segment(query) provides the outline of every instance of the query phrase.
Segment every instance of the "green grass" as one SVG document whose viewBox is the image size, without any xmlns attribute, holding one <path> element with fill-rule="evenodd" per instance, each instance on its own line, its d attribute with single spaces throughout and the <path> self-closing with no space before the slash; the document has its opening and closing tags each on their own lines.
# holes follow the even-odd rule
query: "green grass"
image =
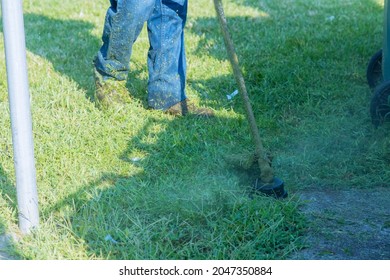
<svg viewBox="0 0 390 280">
<path fill-rule="evenodd" d="M 371 94 L 365 79 L 366 62 L 382 45 L 383 1 L 353 0 L 310 0 L 280 1 L 236 0 L 224 1 L 227 16 L 264 144 L 273 155 L 276 175 L 285 181 L 291 197 L 284 201 L 248 196 L 251 175 L 227 165 L 223 157 L 253 148 L 240 99 L 228 102 L 225 96 L 236 89 L 211 0 L 190 1 L 186 37 L 188 64 L 187 94 L 198 103 L 216 108 L 216 119 L 176 118 L 146 109 L 146 87 L 147 79 L 146 58 L 148 43 L 145 29 L 135 46 L 131 64 L 132 69 L 127 86 L 133 97 L 133 103 L 106 111 L 99 110 L 93 103 L 94 84 L 91 62 L 99 47 L 104 17 L 108 2 L 104 0 L 86 1 L 81 6 L 70 0 L 31 0 L 24 3 L 28 65 L 33 118 L 35 151 L 41 222 L 39 230 L 12 246 L 13 253 L 24 259 L 284 259 L 300 248 L 305 221 L 298 208 L 300 203 L 294 194 L 307 187 L 364 188 L 387 186 L 390 180 L 388 123 L 376 130 L 371 125 L 368 110 Z M 17 208 L 4 58 L 0 62 L 0 136 L 0 231 L 17 232 Z M 1 38 L 0 55 L 4 57 L 3 43 Z M 117 242 L 106 241 L 109 235 Z"/>
</svg>

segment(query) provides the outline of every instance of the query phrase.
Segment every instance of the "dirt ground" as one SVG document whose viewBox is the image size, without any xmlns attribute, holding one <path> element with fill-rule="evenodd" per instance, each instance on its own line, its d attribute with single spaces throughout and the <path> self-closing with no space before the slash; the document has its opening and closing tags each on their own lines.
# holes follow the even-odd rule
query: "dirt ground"
<svg viewBox="0 0 390 280">
<path fill-rule="evenodd" d="M 294 254 L 291 259 L 309 260 L 390 260 L 390 190 L 389 188 L 340 190 L 330 190 L 325 188 L 323 189 L 308 190 L 298 193 L 304 203 L 302 210 L 307 216 L 310 223 L 309 229 L 306 235 L 307 248 Z"/>
</svg>

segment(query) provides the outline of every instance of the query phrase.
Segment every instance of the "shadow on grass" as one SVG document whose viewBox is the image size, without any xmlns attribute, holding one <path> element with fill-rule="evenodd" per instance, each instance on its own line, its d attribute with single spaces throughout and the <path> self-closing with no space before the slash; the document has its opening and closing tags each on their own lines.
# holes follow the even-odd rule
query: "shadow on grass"
<svg viewBox="0 0 390 280">
<path fill-rule="evenodd" d="M 104 174 L 99 180 L 90 183 L 52 207 L 45 209 L 45 213 L 60 212 L 65 208 L 72 208 L 70 216 L 72 235 L 86 243 L 88 256 L 109 259 L 278 259 L 287 258 L 289 253 L 297 249 L 297 241 L 303 227 L 301 217 L 294 202 L 278 202 L 260 197 L 253 200 L 247 198 L 245 184 L 239 183 L 223 162 L 222 156 L 231 152 L 236 141 L 244 146 L 251 141 L 242 132 L 247 131 L 246 122 L 222 117 L 213 119 L 180 118 L 171 120 L 151 116 L 137 135 L 131 139 L 121 158 L 139 171 L 135 175 L 123 176 L 113 173 Z M 311 19 L 308 24 L 316 22 L 311 34 L 320 44 L 310 49 L 308 57 L 302 58 L 301 51 L 312 43 L 299 32 L 289 34 L 283 33 L 282 24 L 302 25 L 308 22 L 304 18 L 288 18 L 279 24 L 272 18 L 262 21 L 246 18 L 228 18 L 236 30 L 233 34 L 243 36 L 246 40 L 236 40 L 239 55 L 250 59 L 241 59 L 244 72 L 252 74 L 247 78 L 248 88 L 257 89 L 258 85 L 279 86 L 280 96 L 253 97 L 254 104 L 263 104 L 262 99 L 271 104 L 284 105 L 288 102 L 305 102 L 307 97 L 294 90 L 294 85 L 312 85 L 322 77 L 319 72 L 315 80 L 312 75 L 305 76 L 296 69 L 298 61 L 309 66 L 310 72 L 323 68 L 324 60 L 330 53 L 326 45 L 330 42 L 343 46 L 331 55 L 333 59 L 346 54 L 352 48 L 358 52 L 351 55 L 352 59 L 364 59 L 369 50 L 362 42 L 365 37 L 365 31 L 346 32 L 343 38 L 332 41 L 328 33 L 318 33 L 319 27 L 317 20 Z M 89 62 L 93 55 L 88 48 L 66 61 L 66 57 L 71 53 L 72 48 L 67 48 L 63 60 L 58 60 L 56 52 L 44 54 L 45 46 L 39 46 L 43 42 L 54 44 L 48 32 L 43 34 L 45 40 L 35 42 L 32 51 L 52 61 L 55 68 L 69 76 L 82 86 L 89 87 L 82 78 L 89 70 Z M 206 33 L 205 39 L 200 43 L 197 54 L 212 56 L 222 60 L 224 56 L 221 48 L 211 48 L 203 52 L 211 42 L 221 46 L 222 42 L 215 29 L 209 30 L 210 25 L 217 27 L 215 19 L 205 18 L 199 20 L 189 32 Z M 189 81 L 189 86 L 210 90 L 213 94 L 225 84 L 234 84 L 225 76 L 222 83 L 218 79 Z M 69 21 L 70 27 L 79 28 L 80 39 L 87 37 L 94 42 L 93 50 L 97 49 L 99 41 L 89 35 L 89 23 Z M 29 20 L 44 21 L 45 25 L 67 23 L 34 15 Z M 73 70 L 74 65 L 79 63 L 80 59 L 84 61 L 78 76 Z M 68 38 L 55 43 L 59 48 L 73 38 L 70 34 Z M 279 99 L 285 92 L 291 93 L 291 100 Z M 267 61 L 275 61 L 274 55 L 281 64 L 275 68 Z M 296 60 L 289 60 L 289 56 L 297 56 Z M 280 33 L 284 36 L 270 35 Z M 249 23 L 253 28 L 246 28 Z"/>
<path fill-rule="evenodd" d="M 75 207 L 71 218 L 71 230 L 76 237 L 83 240 L 88 247 L 88 255 L 106 259 L 273 259 L 284 258 L 296 248 L 302 226 L 301 216 L 297 214 L 296 203 L 289 201 L 279 202 L 272 199 L 261 197 L 254 199 L 248 197 L 249 185 L 241 185 L 221 157 L 223 153 L 229 152 L 225 141 L 232 141 L 226 138 L 237 136 L 233 131 L 226 131 L 225 126 L 234 127 L 235 119 L 222 118 L 206 119 L 191 117 L 169 119 L 151 116 L 145 123 L 139 134 L 131 139 L 120 158 L 138 170 L 136 174 L 128 177 L 115 174 L 104 174 L 98 181 L 92 182 L 46 211 L 45 215 L 54 212 L 61 212 L 63 208 Z"/>
<path fill-rule="evenodd" d="M 53 66 L 54 70 L 65 75 L 78 84 L 81 89 L 85 90 L 87 98 L 93 99 L 93 89 L 91 86 L 93 82 L 92 60 L 99 46 L 99 40 L 91 34 L 93 27 L 91 23 L 80 20 L 64 20 L 52 18 L 42 15 L 29 13 L 24 15 L 26 42 L 26 46 L 29 51 L 49 61 Z"/>
<path fill-rule="evenodd" d="M 372 18 L 367 18 L 367 14 L 377 14 L 383 11 L 383 7 L 372 1 L 349 3 L 339 5 L 331 4 L 317 7 L 306 3 L 302 1 L 293 5 L 267 1 L 267 16 L 228 17 L 227 20 L 231 36 L 233 40 L 251 99 L 256 104 L 268 104 L 278 109 L 285 107 L 287 103 L 297 105 L 307 102 L 308 96 L 302 93 L 302 89 L 310 89 L 314 86 L 329 87 L 332 83 L 327 82 L 324 77 L 335 80 L 342 80 L 340 88 L 347 87 L 349 83 L 357 81 L 354 65 L 359 63 L 364 72 L 370 57 L 382 46 L 382 39 L 377 31 L 382 29 L 381 25 L 373 26 Z M 200 57 L 206 57 L 210 56 L 222 61 L 227 58 L 219 25 L 216 18 L 198 18 L 189 28 L 189 32 L 201 38 L 195 52 Z M 236 0 L 237 3 L 263 11 L 258 1 L 248 0 Z M 213 81 L 190 81 L 189 82 L 200 88 L 213 86 Z M 339 76 L 330 77 L 329 67 L 339 68 Z M 224 83 L 232 87 L 235 83 L 233 77 L 224 79 Z M 287 10 L 279 10 L 282 5 L 292 6 Z M 340 68 L 339 64 L 344 61 L 349 64 Z M 366 84 L 366 79 L 358 79 L 361 84 Z M 340 6 L 348 12 L 340 12 Z"/>
<path fill-rule="evenodd" d="M 11 211 L 17 214 L 17 206 L 16 189 L 14 185 L 10 182 L 7 175 L 0 164 L 0 199 L 5 202 L 4 208 L 12 209 Z M 13 259 L 18 258 L 17 253 L 11 249 L 13 245 L 9 237 L 10 232 L 7 226 L 7 222 L 4 216 L 0 216 L 0 259 Z M 12 257 L 8 254 L 12 251 Z M 12 218 L 16 221 L 17 217 Z"/>
<path fill-rule="evenodd" d="M 77 191 L 55 205 L 42 209 L 42 217 L 47 217 L 66 208 L 74 209 L 69 218 L 71 222 L 71 231 L 78 239 L 86 241 L 89 256 L 107 259 L 248 259 L 283 258 L 293 249 L 301 226 L 293 203 L 287 205 L 266 199 L 252 200 L 248 198 L 245 187 L 238 186 L 222 161 L 220 152 L 213 148 L 230 142 L 231 137 L 243 137 L 240 131 L 243 121 L 236 125 L 234 119 L 199 119 L 190 117 L 171 120 L 152 117 L 145 122 L 144 127 L 138 135 L 129 141 L 128 148 L 121 157 L 125 162 L 139 168 L 139 173 L 128 177 L 110 173 L 104 174 L 100 179 L 82 187 Z M 91 97 L 90 80 L 86 76 L 92 75 L 90 64 L 100 42 L 90 34 L 92 27 L 90 23 L 73 20 L 60 20 L 34 14 L 26 14 L 25 18 L 27 47 L 29 51 L 46 59 L 51 62 L 55 70 L 67 76 L 88 92 L 86 96 Z M 146 156 L 140 160 L 135 160 L 134 150 Z M 229 131 L 216 129 L 220 125 L 235 129 Z M 136 77 L 141 73 L 133 72 L 130 77 Z M 229 152 L 222 148 L 222 153 Z M 209 140 L 210 135 L 216 138 Z"/>
<path fill-rule="evenodd" d="M 14 185 L 10 182 L 7 175 L 4 171 L 0 164 L 0 186 L 2 198 L 6 203 L 6 206 L 10 208 L 15 210 L 16 213 L 17 206 L 16 189 Z"/>
<path fill-rule="evenodd" d="M 237 4 L 254 8 L 259 8 L 262 6 L 277 7 L 279 6 L 277 2 L 275 4 L 274 1 L 262 1 L 265 3 L 259 3 L 259 1 L 255 0 L 233 0 L 233 2 L 237 3 Z M 302 0 L 300 1 L 295 1 L 298 2 L 294 5 L 291 5 L 291 3 L 287 3 L 285 4 L 291 7 L 298 6 L 300 6 L 310 8 L 323 7 L 320 5 L 324 3 L 318 2 L 320 3 L 313 3 L 306 1 Z M 375 0 L 370 0 L 361 2 L 365 5 L 369 5 L 380 6 L 380 4 Z M 346 5 L 347 5 L 351 4 L 347 1 Z M 330 5 L 335 5 L 332 3 L 330 3 Z M 323 6 L 327 7 L 327 4 Z M 340 3 L 343 4 L 345 3 Z"/>
<path fill-rule="evenodd" d="M 282 177 L 290 177 L 296 185 L 302 186 L 326 184 L 345 187 L 345 184 L 366 186 L 383 185 L 383 179 L 376 175 L 386 173 L 384 167 L 387 163 L 386 150 L 380 151 L 380 145 L 387 146 L 386 139 L 371 131 L 372 126 L 369 117 L 370 92 L 365 75 L 367 64 L 370 58 L 382 45 L 382 36 L 383 8 L 376 1 L 336 2 L 315 4 L 297 0 L 294 4 L 269 1 L 260 2 L 248 0 L 237 2 L 261 10 L 260 4 L 266 8 L 268 16 L 228 17 L 227 20 L 244 75 L 255 115 L 265 136 L 271 135 L 274 150 L 279 150 L 277 162 L 285 172 Z M 198 36 L 200 40 L 195 52 L 200 57 L 213 57 L 220 61 L 227 59 L 222 36 L 215 18 L 198 18 L 190 27 L 190 32 Z M 218 85 L 214 80 L 190 80 L 189 84 L 201 92 L 210 87 L 235 89 L 233 77 L 222 76 L 223 83 Z M 369 143 L 375 143 L 379 137 L 381 143 L 376 150 Z M 211 100 L 221 98 L 214 95 Z M 368 162 L 378 161 L 374 165 Z M 361 135 L 356 138 L 356 131 Z"/>
<path fill-rule="evenodd" d="M 65 20 L 52 18 L 42 15 L 29 13 L 24 15 L 26 42 L 26 46 L 29 51 L 49 61 L 53 66 L 54 70 L 68 77 L 77 83 L 80 88 L 86 92 L 86 97 L 94 102 L 94 91 L 93 60 L 101 44 L 101 40 L 90 33 L 94 27 L 92 23 L 80 20 Z M 130 92 L 137 98 L 138 91 L 144 92 L 141 87 L 145 87 L 146 81 L 139 78 L 137 71 L 133 71 L 129 76 L 131 79 L 127 85 Z"/>
</svg>

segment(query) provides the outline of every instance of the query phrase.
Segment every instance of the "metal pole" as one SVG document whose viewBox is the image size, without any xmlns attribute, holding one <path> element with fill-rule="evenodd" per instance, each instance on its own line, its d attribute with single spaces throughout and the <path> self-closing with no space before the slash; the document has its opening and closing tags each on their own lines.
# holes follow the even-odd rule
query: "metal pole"
<svg viewBox="0 0 390 280">
<path fill-rule="evenodd" d="M 38 202 L 33 142 L 32 131 L 32 122 L 27 71 L 26 52 L 22 0 L 2 0 L 2 8 L 3 28 L 5 47 L 7 75 L 12 133 L 17 194 L 19 218 L 19 227 L 22 233 L 26 234 L 39 225 Z"/>
</svg>

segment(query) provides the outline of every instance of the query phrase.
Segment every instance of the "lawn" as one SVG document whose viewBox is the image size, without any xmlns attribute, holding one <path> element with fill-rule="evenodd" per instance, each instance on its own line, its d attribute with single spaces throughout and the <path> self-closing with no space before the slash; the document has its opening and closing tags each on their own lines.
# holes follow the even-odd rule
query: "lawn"
<svg viewBox="0 0 390 280">
<path fill-rule="evenodd" d="M 226 14 L 264 145 L 271 154 L 276 175 L 284 180 L 290 197 L 283 200 L 251 195 L 250 190 L 256 170 L 240 170 L 225 160 L 227 156 L 252 150 L 253 146 L 243 107 L 239 98 L 228 100 L 225 96 L 237 90 L 211 0 L 190 1 L 186 37 L 188 71 L 187 93 L 196 103 L 216 109 L 216 117 L 211 119 L 191 117 L 176 118 L 157 111 L 148 110 L 146 100 L 148 39 L 145 28 L 134 47 L 127 87 L 133 102 L 103 110 L 95 106 L 92 61 L 99 47 L 104 17 L 109 4 L 108 0 L 87 0 L 80 4 L 74 0 L 26 0 L 24 4 L 26 40 L 41 223 L 38 230 L 11 245 L 10 254 L 23 259 L 287 259 L 304 245 L 306 218 L 300 211 L 299 191 L 308 188 L 330 187 L 334 189 L 388 187 L 390 154 L 389 123 L 376 129 L 372 126 L 368 109 L 372 93 L 367 84 L 365 73 L 369 58 L 382 47 L 383 0 L 224 0 Z M 0 37 L 0 151 L 0 233 L 17 233 L 17 208 L 3 38 Z"/>
</svg>

